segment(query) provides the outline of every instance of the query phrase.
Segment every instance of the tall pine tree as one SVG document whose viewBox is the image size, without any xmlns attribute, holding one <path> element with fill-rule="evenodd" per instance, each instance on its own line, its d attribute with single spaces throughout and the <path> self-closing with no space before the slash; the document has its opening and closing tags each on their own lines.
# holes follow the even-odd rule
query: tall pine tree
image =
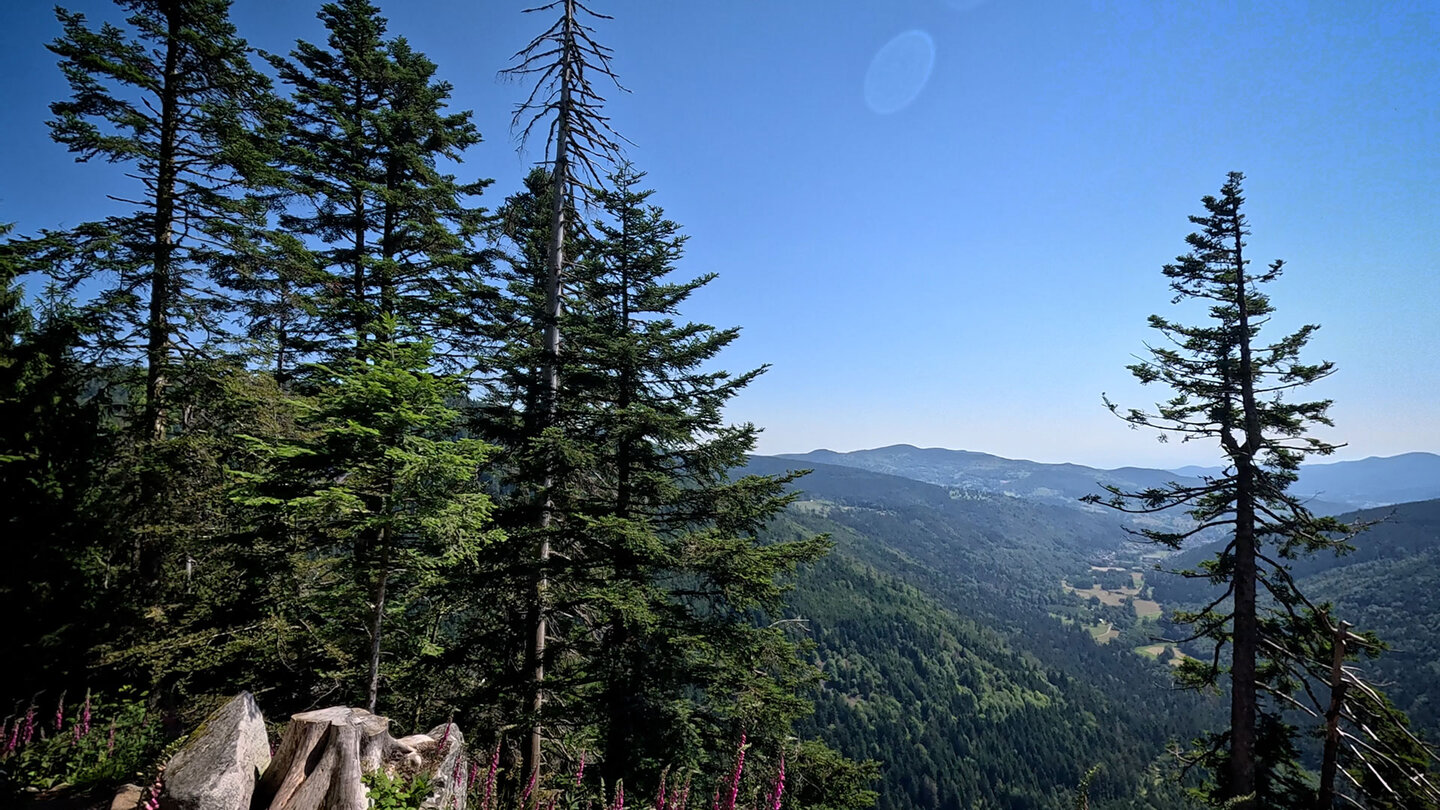
<svg viewBox="0 0 1440 810">
<path fill-rule="evenodd" d="M 1110 499 L 1090 495 L 1089 500 L 1135 514 L 1182 508 L 1194 519 L 1193 527 L 1178 531 L 1144 529 L 1145 538 L 1175 548 L 1203 532 L 1222 531 L 1228 539 L 1197 575 L 1223 587 L 1221 595 L 1199 611 L 1175 616 L 1195 629 L 1192 638 L 1212 641 L 1215 652 L 1210 662 L 1188 661 L 1180 669 L 1183 681 L 1197 687 L 1215 686 L 1229 672 L 1230 727 L 1203 745 L 1196 761 L 1215 770 L 1215 798 L 1247 807 L 1312 806 L 1316 798 L 1298 763 L 1294 734 L 1286 713 L 1298 704 L 1293 695 L 1313 685 L 1318 660 L 1329 673 L 1330 640 L 1335 634 L 1327 606 L 1312 605 L 1290 578 L 1286 561 L 1300 554 L 1343 549 L 1352 528 L 1312 514 L 1301 499 L 1288 492 L 1301 462 L 1311 454 L 1328 455 L 1338 446 L 1309 434 L 1314 425 L 1330 426 L 1328 400 L 1304 401 L 1294 393 L 1334 372 L 1332 363 L 1303 363 L 1300 354 L 1318 327 L 1309 325 L 1267 342 L 1259 336 L 1275 310 L 1260 287 L 1279 278 L 1284 263 L 1277 260 L 1260 273 L 1251 272 L 1245 251 L 1249 228 L 1243 209 L 1242 174 L 1231 172 L 1219 195 L 1202 198 L 1206 214 L 1189 218 L 1200 229 L 1186 238 L 1190 251 L 1162 269 L 1177 302 L 1203 301 L 1209 321 L 1191 326 L 1156 315 L 1148 322 L 1167 339 L 1129 369 L 1142 384 L 1163 384 L 1174 394 L 1151 411 L 1107 405 L 1130 424 L 1191 440 L 1215 441 L 1224 459 L 1224 471 L 1195 485 L 1174 484 L 1131 493 L 1109 486 Z M 1392 776 L 1408 771 L 1407 756 L 1387 754 L 1374 762 Z"/>
</svg>

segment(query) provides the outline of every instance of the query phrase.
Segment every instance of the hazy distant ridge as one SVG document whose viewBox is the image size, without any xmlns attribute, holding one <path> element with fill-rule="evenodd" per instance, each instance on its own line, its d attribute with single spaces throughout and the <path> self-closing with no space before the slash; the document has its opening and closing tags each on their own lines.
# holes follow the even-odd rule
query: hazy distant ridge
<svg viewBox="0 0 1440 810">
<path fill-rule="evenodd" d="M 842 453 L 823 449 L 801 454 L 783 454 L 779 457 L 803 462 L 841 465 L 900 476 L 952 488 L 990 494 L 1002 494 L 1079 508 L 1078 498 L 1101 490 L 1104 484 L 1131 490 L 1160 486 L 1170 482 L 1194 483 L 1199 475 L 1219 473 L 1217 468 L 1188 467 L 1172 470 L 1131 467 L 1100 469 L 1071 463 L 1047 463 L 1010 459 L 981 452 L 900 445 Z M 1418 452 L 1389 457 L 1309 465 L 1304 466 L 1294 492 L 1312 498 L 1311 508 L 1325 513 L 1440 497 L 1440 455 Z"/>
</svg>

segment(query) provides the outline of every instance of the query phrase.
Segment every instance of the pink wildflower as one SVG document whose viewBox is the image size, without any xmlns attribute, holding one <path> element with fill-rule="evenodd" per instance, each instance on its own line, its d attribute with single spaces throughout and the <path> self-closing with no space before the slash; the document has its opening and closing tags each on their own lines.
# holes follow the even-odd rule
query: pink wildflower
<svg viewBox="0 0 1440 810">
<path fill-rule="evenodd" d="M 63 691 L 58 700 L 54 723 L 56 733 L 60 732 L 63 726 L 64 711 L 64 700 L 65 694 Z"/>
<path fill-rule="evenodd" d="M 116 721 L 112 719 L 112 722 L 109 729 L 107 744 L 107 754 L 112 753 L 114 748 L 116 727 Z M 274 753 L 272 749 L 272 755 Z"/>
<path fill-rule="evenodd" d="M 667 810 L 667 804 L 666 781 L 668 774 L 668 768 L 662 771 L 656 797 L 655 810 Z"/>
<path fill-rule="evenodd" d="M 612 810 L 624 810 L 625 798 L 623 782 L 617 782 L 614 804 L 612 806 Z"/>
<path fill-rule="evenodd" d="M 582 782 L 586 764 L 586 753 L 583 749 L 580 754 L 580 759 L 576 775 L 575 783 L 578 787 Z"/>
<path fill-rule="evenodd" d="M 524 805 L 536 786 L 539 769 L 537 767 L 532 770 L 529 781 L 520 798 L 520 804 Z"/>
<path fill-rule="evenodd" d="M 728 802 L 725 806 L 725 810 L 734 810 L 738 796 L 739 788 L 744 766 L 746 745 L 747 739 L 746 734 L 742 732 L 737 752 L 737 758 L 734 772 L 731 779 L 730 792 Z"/>
<path fill-rule="evenodd" d="M 777 779 L 772 797 L 769 810 L 781 810 L 781 805 L 786 775 L 784 754 L 782 753 L 779 760 L 778 772 Z"/>
<path fill-rule="evenodd" d="M 87 691 L 85 702 L 83 706 L 81 718 L 81 726 L 80 737 L 87 736 L 91 728 L 91 700 L 90 693 Z"/>
<path fill-rule="evenodd" d="M 479 760 L 471 760 L 469 765 L 466 783 L 466 789 L 467 791 L 472 788 L 479 771 Z"/>
<path fill-rule="evenodd" d="M 35 708 L 33 703 L 28 710 L 24 720 L 24 727 L 21 734 L 20 745 L 22 746 L 27 745 L 32 741 L 35 730 Z"/>
<path fill-rule="evenodd" d="M 438 742 L 438 749 L 439 753 L 444 754 L 446 750 L 451 729 L 452 722 L 448 721 L 442 734 L 442 736 Z"/>
<path fill-rule="evenodd" d="M 501 741 L 497 740 L 493 752 L 486 779 L 482 800 L 482 810 L 489 810 L 495 795 L 496 780 L 500 756 Z"/>
<path fill-rule="evenodd" d="M 141 806 L 143 810 L 158 810 L 159 806 L 159 799 L 163 789 L 164 766 L 162 763 L 157 772 L 156 777 L 149 790 L 147 799 Z"/>
<path fill-rule="evenodd" d="M 691 788 L 691 779 L 688 775 L 677 799 L 673 797 L 670 803 L 671 810 L 686 810 Z"/>
</svg>

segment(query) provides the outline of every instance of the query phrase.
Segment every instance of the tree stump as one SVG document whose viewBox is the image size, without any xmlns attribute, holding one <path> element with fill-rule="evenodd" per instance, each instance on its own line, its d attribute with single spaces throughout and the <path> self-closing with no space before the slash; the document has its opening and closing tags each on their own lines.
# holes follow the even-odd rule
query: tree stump
<svg viewBox="0 0 1440 810">
<path fill-rule="evenodd" d="M 369 802 L 362 775 L 382 769 L 393 776 L 410 777 L 423 772 L 430 780 L 432 792 L 424 806 L 452 810 L 465 808 L 464 743 L 457 727 L 442 725 L 426 735 L 416 735 L 398 740 L 390 736 L 388 719 L 358 708 L 335 707 L 293 715 L 280 744 L 256 788 L 253 807 L 271 810 L 366 810 Z"/>
<path fill-rule="evenodd" d="M 333 707 L 294 715 L 286 729 L 281 743 L 258 785 L 256 806 L 276 810 L 367 810 L 367 793 L 362 781 L 362 774 L 376 769 L 392 753 L 404 753 L 399 742 L 388 734 L 389 720 L 359 708 Z"/>
</svg>

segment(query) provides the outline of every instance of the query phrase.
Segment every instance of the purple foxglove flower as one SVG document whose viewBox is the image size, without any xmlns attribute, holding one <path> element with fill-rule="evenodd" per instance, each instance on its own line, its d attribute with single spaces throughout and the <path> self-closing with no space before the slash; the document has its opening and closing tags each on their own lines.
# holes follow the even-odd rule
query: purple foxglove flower
<svg viewBox="0 0 1440 810">
<path fill-rule="evenodd" d="M 58 700 L 54 723 L 56 733 L 61 731 L 63 725 L 64 709 L 64 698 L 65 694 L 63 691 Z"/>
<path fill-rule="evenodd" d="M 777 779 L 772 797 L 770 810 L 781 810 L 781 805 L 786 775 L 784 754 L 782 753 L 779 760 L 778 772 Z"/>
<path fill-rule="evenodd" d="M 529 781 L 520 798 L 520 804 L 524 805 L 536 786 L 538 775 L 538 766 L 531 773 Z"/>
<path fill-rule="evenodd" d="M 725 810 L 735 810 L 741 778 L 744 766 L 747 735 L 742 732 L 737 752 L 736 766 L 732 776 L 729 797 Z"/>
</svg>

